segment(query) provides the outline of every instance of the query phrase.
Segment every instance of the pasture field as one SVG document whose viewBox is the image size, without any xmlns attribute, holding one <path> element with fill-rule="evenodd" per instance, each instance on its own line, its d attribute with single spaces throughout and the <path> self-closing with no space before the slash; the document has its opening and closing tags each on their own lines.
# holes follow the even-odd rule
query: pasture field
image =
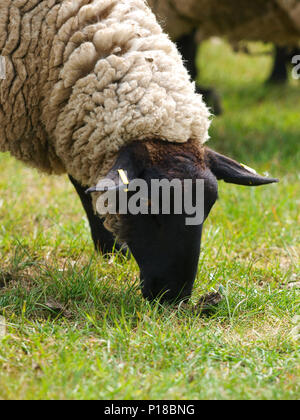
<svg viewBox="0 0 300 420">
<path fill-rule="evenodd" d="M 225 113 L 212 124 L 210 147 L 227 154 L 263 173 L 281 178 L 280 184 L 253 189 L 220 183 L 220 198 L 205 226 L 199 270 L 191 304 L 178 308 L 147 303 L 141 296 L 138 285 L 138 269 L 135 262 L 116 255 L 109 258 L 98 257 L 94 253 L 87 222 L 78 199 L 66 177 L 48 177 L 24 166 L 7 155 L 0 154 L 0 325 L 5 319 L 6 327 L 0 326 L 0 399 L 300 399 L 300 353 L 299 244 L 300 164 L 300 83 L 292 80 L 288 86 L 266 87 L 264 83 L 270 68 L 271 56 L 234 54 L 224 42 L 211 41 L 205 44 L 200 53 L 201 81 L 218 89 L 223 97 Z M 224 301 L 207 316 L 192 309 L 202 294 L 218 289 L 221 284 L 224 292 Z M 254 45 L 250 48 L 256 52 L 270 50 L 270 46 Z"/>
</svg>

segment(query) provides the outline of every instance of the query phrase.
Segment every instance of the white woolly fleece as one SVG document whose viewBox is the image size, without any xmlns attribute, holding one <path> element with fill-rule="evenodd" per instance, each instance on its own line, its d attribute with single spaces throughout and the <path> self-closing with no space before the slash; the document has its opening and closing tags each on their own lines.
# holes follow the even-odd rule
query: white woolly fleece
<svg viewBox="0 0 300 420">
<path fill-rule="evenodd" d="M 83 185 L 94 186 L 112 165 L 118 151 L 123 145 L 132 141 L 153 138 L 161 139 L 171 142 L 185 142 L 192 138 L 202 144 L 208 139 L 208 130 L 210 123 L 210 114 L 201 97 L 197 94 L 175 46 L 163 32 L 154 15 L 143 0 L 0 0 L 0 54 L 6 57 L 8 78 L 0 81 L 0 151 L 9 151 L 18 158 L 47 172 L 58 173 L 67 172 Z"/>
</svg>

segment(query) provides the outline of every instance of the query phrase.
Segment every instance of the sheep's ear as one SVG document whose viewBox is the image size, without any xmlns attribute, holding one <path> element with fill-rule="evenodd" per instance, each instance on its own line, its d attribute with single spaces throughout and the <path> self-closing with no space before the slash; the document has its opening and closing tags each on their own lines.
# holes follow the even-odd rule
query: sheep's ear
<svg viewBox="0 0 300 420">
<path fill-rule="evenodd" d="M 210 149 L 206 149 L 205 154 L 206 158 L 206 162 L 210 169 L 217 179 L 222 180 L 226 182 L 240 185 L 253 186 L 257 186 L 279 182 L 279 180 L 277 179 L 263 177 L 256 173 L 256 171 L 227 157 L 217 153 Z"/>
<path fill-rule="evenodd" d="M 127 175 L 127 173 L 124 169 L 120 168 L 121 169 L 110 171 L 106 176 L 106 177 L 100 180 L 95 187 L 92 187 L 87 190 L 86 189 L 86 194 L 89 194 L 95 192 L 104 192 L 109 191 L 118 190 L 122 188 L 127 189 L 128 186 L 130 181 Z"/>
<path fill-rule="evenodd" d="M 141 160 L 137 159 L 136 153 L 136 149 L 135 145 L 131 145 L 123 148 L 119 153 L 114 165 L 107 175 L 97 183 L 97 186 L 90 188 L 85 193 L 102 192 L 109 191 L 118 190 L 122 188 L 126 189 L 131 181 L 136 178 L 141 174 L 142 170 L 141 164 Z"/>
</svg>

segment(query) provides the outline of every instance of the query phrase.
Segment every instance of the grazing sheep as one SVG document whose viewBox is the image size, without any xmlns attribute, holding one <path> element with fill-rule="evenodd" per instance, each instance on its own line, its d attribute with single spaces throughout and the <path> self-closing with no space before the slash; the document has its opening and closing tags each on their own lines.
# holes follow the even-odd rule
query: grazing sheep
<svg viewBox="0 0 300 420">
<path fill-rule="evenodd" d="M 87 214 L 96 248 L 103 252 L 112 252 L 115 237 L 104 228 L 102 220 L 95 215 L 98 194 L 86 195 L 84 190 L 103 192 L 101 178 L 116 180 L 120 189 L 123 185 L 119 180 L 120 170 L 127 171 L 129 182 L 140 177 L 149 184 L 152 179 L 189 179 L 195 181 L 200 178 L 205 184 L 204 210 L 206 219 L 217 198 L 217 179 L 244 185 L 262 185 L 277 181 L 261 177 L 243 166 L 204 147 L 210 123 L 210 116 L 201 96 L 197 94 L 175 46 L 162 31 L 153 14 L 143 0 L 0 0 L 0 54 L 6 61 L 6 78 L 0 81 L 0 150 L 11 154 L 26 163 L 50 174 L 68 174 L 80 197 Z M 140 267 L 143 295 L 151 300 L 163 293 L 166 300 L 185 299 L 190 296 L 197 269 L 203 223 L 193 226 L 185 226 L 186 213 L 165 215 L 159 211 L 157 215 L 131 214 L 107 215 L 105 222 L 112 232 L 126 241 Z"/>
</svg>

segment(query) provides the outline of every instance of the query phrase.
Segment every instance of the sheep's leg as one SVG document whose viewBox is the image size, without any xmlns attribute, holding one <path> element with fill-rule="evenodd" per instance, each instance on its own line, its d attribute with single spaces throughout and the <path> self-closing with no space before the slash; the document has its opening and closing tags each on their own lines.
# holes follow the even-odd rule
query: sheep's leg
<svg viewBox="0 0 300 420">
<path fill-rule="evenodd" d="M 184 60 L 186 66 L 189 72 L 189 73 L 193 80 L 196 80 L 198 73 L 198 71 L 196 63 L 196 58 L 198 49 L 198 45 L 195 38 L 195 30 L 191 33 L 183 36 L 176 41 L 177 46 Z"/>
<path fill-rule="evenodd" d="M 119 251 L 121 248 L 119 245 L 115 243 L 115 239 L 111 233 L 104 228 L 102 219 L 95 215 L 92 204 L 92 199 L 90 194 L 85 193 L 86 189 L 79 184 L 76 180 L 69 175 L 69 178 L 76 190 L 79 196 L 83 206 L 87 215 L 90 226 L 92 237 L 95 247 L 96 251 L 105 254 L 113 252 L 113 250 Z"/>
<path fill-rule="evenodd" d="M 193 31 L 191 34 L 185 35 L 178 39 L 176 43 L 178 48 L 181 53 L 185 63 L 187 69 L 192 79 L 196 81 L 197 80 L 198 72 L 196 60 L 199 45 L 196 40 L 196 31 Z M 221 101 L 220 97 L 215 89 L 201 86 L 196 82 L 197 92 L 203 95 L 204 100 L 208 105 L 212 107 L 212 110 L 215 115 L 220 115 L 223 113 Z"/>
<path fill-rule="evenodd" d="M 288 49 L 287 47 L 283 47 L 275 46 L 275 55 L 273 67 L 271 74 L 266 82 L 270 84 L 282 83 L 286 83 L 288 79 L 288 72 L 287 67 L 289 54 L 288 53 Z"/>
</svg>

